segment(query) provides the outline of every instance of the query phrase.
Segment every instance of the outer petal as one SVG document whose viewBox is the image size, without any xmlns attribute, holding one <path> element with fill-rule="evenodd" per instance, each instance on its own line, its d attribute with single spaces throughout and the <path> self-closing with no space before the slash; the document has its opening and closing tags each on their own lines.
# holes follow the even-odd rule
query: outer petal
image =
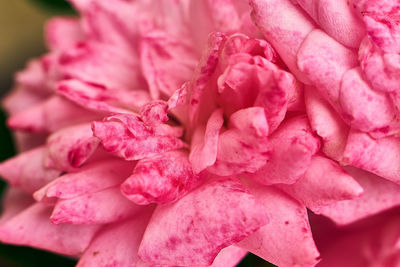
<svg viewBox="0 0 400 267">
<path fill-rule="evenodd" d="M 118 113 L 130 113 L 134 111 L 138 112 L 141 106 L 150 101 L 150 96 L 145 90 L 124 90 L 111 88 L 107 88 L 98 84 L 84 82 L 77 80 L 64 80 L 58 84 L 58 92 L 73 102 L 88 109 L 99 112 L 100 111 Z"/>
<path fill-rule="evenodd" d="M 141 64 L 144 75 L 148 83 L 151 94 L 154 100 L 160 98 L 160 94 L 164 94 L 166 96 L 170 96 L 176 90 L 181 87 L 184 82 L 190 79 L 197 62 L 197 58 L 191 47 L 184 42 L 187 41 L 171 37 L 165 32 L 157 31 L 153 31 L 142 37 L 140 45 L 141 51 L 140 55 L 141 59 Z"/>
<path fill-rule="evenodd" d="M 291 185 L 286 185 L 278 186 L 282 189 L 314 212 L 319 213 L 320 208 L 334 203 L 343 200 L 353 199 L 360 196 L 363 191 L 362 187 L 335 162 L 324 157 L 320 156 L 314 156 L 311 161 L 309 167 L 304 176 L 295 183 Z"/>
<path fill-rule="evenodd" d="M 79 167 L 87 161 L 90 156 L 94 153 L 100 143 L 99 139 L 93 136 L 90 123 L 87 123 L 65 128 L 52 134 L 47 140 L 45 164 L 46 166 L 63 171 L 69 171 Z"/>
<path fill-rule="evenodd" d="M 284 193 L 275 188 L 262 186 L 253 182 L 248 185 L 251 192 L 262 204 L 269 215 L 271 221 L 256 232 L 246 238 L 237 245 L 259 256 L 272 263 L 282 267 L 299 266 L 314 266 L 318 261 L 319 254 L 315 246 L 308 221 L 306 208 Z"/>
<path fill-rule="evenodd" d="M 315 88 L 311 87 L 307 87 L 305 91 L 305 100 L 307 113 L 311 127 L 316 134 L 322 138 L 322 152 L 329 157 L 338 161 L 342 158 L 346 144 L 349 128 L 329 104 L 327 101 L 322 98 Z"/>
<path fill-rule="evenodd" d="M 400 139 L 396 137 L 387 137 L 379 139 L 373 139 L 368 134 L 352 130 L 354 131 L 350 132 L 342 161 L 345 165 L 351 165 L 366 170 L 396 183 L 400 183 Z"/>
<path fill-rule="evenodd" d="M 83 41 L 84 35 L 80 23 L 79 19 L 63 17 L 57 17 L 53 18 L 46 23 L 45 31 L 45 35 L 46 43 L 50 50 L 63 50 L 72 47 L 77 43 Z"/>
<path fill-rule="evenodd" d="M 344 200 L 320 209 L 320 213 L 332 219 L 336 223 L 341 225 L 351 223 L 355 221 L 394 207 L 400 205 L 400 186 L 367 172 L 355 168 L 347 167 L 346 170 L 362 187 L 365 190 L 361 197 L 351 200 Z"/>
<path fill-rule="evenodd" d="M 51 223 L 48 218 L 52 209 L 39 203 L 36 203 L 12 218 L 0 226 L 0 240 L 5 243 L 20 245 L 25 245 L 47 250 L 67 255 L 79 255 L 85 250 L 100 227 L 99 225 L 81 226 L 65 225 L 57 226 Z"/>
<path fill-rule="evenodd" d="M 133 218 L 122 222 L 118 222 L 107 226 L 96 236 L 78 262 L 77 267 L 88 267 L 111 266 L 131 266 L 140 267 L 151 266 L 141 260 L 137 254 L 142 237 L 145 230 L 153 209 L 147 208 L 149 209 Z"/>
<path fill-rule="evenodd" d="M 22 111 L 10 117 L 8 121 L 8 126 L 14 129 L 32 132 L 52 132 L 68 126 L 84 122 L 90 120 L 98 119 L 100 116 L 94 113 L 88 111 L 64 99 L 57 96 L 53 96 L 47 100 Z"/>
<path fill-rule="evenodd" d="M 49 168 L 46 168 L 43 163 L 45 152 L 45 150 L 42 146 L 33 150 L 19 154 L 19 155 L 4 162 L 0 164 L 0 176 L 7 181 L 12 185 L 22 189 L 28 193 L 31 193 L 58 177 L 62 173 L 58 170 L 53 169 Z"/>
<path fill-rule="evenodd" d="M 202 180 L 199 175 L 194 174 L 188 158 L 188 154 L 182 151 L 172 151 L 150 158 L 144 159 L 138 162 L 132 174 L 121 186 L 121 190 L 128 199 L 140 205 L 147 205 L 151 203 L 166 204 L 177 201 L 200 184 Z"/>
<path fill-rule="evenodd" d="M 241 240 L 258 229 L 267 222 L 263 207 L 259 205 L 252 196 L 247 193 L 238 181 L 227 179 L 220 179 L 203 186 L 192 192 L 174 204 L 165 206 L 158 206 L 147 228 L 139 249 L 139 256 L 144 260 L 154 264 L 181 265 L 210 265 L 221 249 Z"/>
<path fill-rule="evenodd" d="M 137 205 L 136 205 L 124 197 L 121 193 L 118 187 L 113 187 L 101 191 L 80 196 L 75 198 L 60 200 L 58 200 L 51 215 L 50 219 L 52 223 L 57 224 L 67 223 L 68 224 L 104 224 L 125 219 L 132 216 L 143 208 Z"/>
<path fill-rule="evenodd" d="M 107 117 L 104 122 L 96 121 L 92 123 L 93 134 L 100 139 L 105 150 L 113 154 L 128 160 L 136 160 L 156 155 L 167 151 L 179 149 L 186 145 L 181 140 L 174 136 L 168 135 L 160 135 L 155 132 L 153 128 L 147 125 L 137 116 L 124 114 Z"/>
<path fill-rule="evenodd" d="M 9 187 L 5 193 L 3 193 L 2 204 L 2 211 L 0 219 L 0 225 L 4 223 L 11 218 L 32 204 L 33 204 L 34 201 L 30 195 L 19 189 L 15 187 Z"/>
<path fill-rule="evenodd" d="M 306 171 L 311 161 L 312 156 L 318 151 L 320 144 L 319 140 L 313 135 L 305 117 L 301 116 L 287 121 L 272 135 L 270 136 L 269 153 L 269 159 L 265 165 L 256 172 L 252 174 L 248 174 L 248 176 L 256 180 L 257 182 L 268 185 L 277 183 L 292 184 L 302 177 Z"/>
<path fill-rule="evenodd" d="M 109 160 L 105 161 L 97 161 L 82 168 L 77 172 L 64 175 L 43 187 L 39 191 L 35 192 L 34 197 L 37 201 L 49 202 L 50 198 L 65 199 L 69 199 L 101 191 L 107 188 L 110 188 L 121 184 L 130 174 L 134 166 L 132 163 L 119 160 Z"/>
</svg>

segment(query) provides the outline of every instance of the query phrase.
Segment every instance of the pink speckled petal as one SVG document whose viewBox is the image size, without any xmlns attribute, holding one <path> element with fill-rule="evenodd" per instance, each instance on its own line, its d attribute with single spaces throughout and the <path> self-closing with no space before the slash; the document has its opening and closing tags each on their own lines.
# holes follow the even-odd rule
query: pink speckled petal
<svg viewBox="0 0 400 267">
<path fill-rule="evenodd" d="M 53 181 L 34 193 L 34 197 L 36 201 L 51 202 L 51 198 L 64 199 L 69 199 L 101 191 L 107 188 L 113 187 L 121 184 L 132 172 L 134 165 L 133 163 L 115 159 L 113 160 L 97 161 L 80 168 L 78 172 L 66 174 Z"/>
<path fill-rule="evenodd" d="M 51 223 L 49 219 L 51 208 L 39 203 L 36 203 L 15 216 L 0 226 L 0 241 L 9 244 L 29 246 L 67 255 L 78 255 L 82 253 L 90 243 L 93 237 L 101 226 L 97 225 L 80 226 L 68 225 L 63 225 L 57 226 Z"/>
<path fill-rule="evenodd" d="M 93 136 L 90 123 L 87 123 L 69 127 L 68 127 L 54 133 L 47 139 L 45 163 L 46 166 L 63 171 L 69 171 L 79 167 L 87 161 L 90 156 L 94 153 L 100 142 L 100 140 Z"/>
<path fill-rule="evenodd" d="M 84 34 L 80 24 L 79 20 L 75 18 L 63 17 L 56 17 L 51 19 L 46 23 L 45 32 L 45 38 L 47 46 L 51 50 L 63 50 L 73 46 L 77 43 L 83 41 L 84 37 Z"/>
<path fill-rule="evenodd" d="M 293 5 L 290 0 L 251 0 L 250 3 L 253 9 L 253 19 L 267 40 L 276 50 L 285 62 L 294 75 L 301 81 L 309 84 L 308 78 L 303 74 L 302 74 L 297 65 L 297 61 L 296 56 L 301 45 L 306 37 L 315 27 L 308 17 L 300 8 Z"/>
<path fill-rule="evenodd" d="M 195 71 L 193 79 L 188 83 L 189 113 L 189 122 L 194 125 L 198 123 L 206 122 L 216 106 L 215 100 L 213 95 L 216 89 L 212 88 L 216 82 L 216 78 L 214 74 L 218 64 L 220 51 L 226 39 L 225 35 L 221 33 L 213 33 L 209 36 L 207 48 L 204 50 L 201 61 L 199 63 Z"/>
<path fill-rule="evenodd" d="M 233 267 L 237 266 L 240 262 L 247 254 L 247 250 L 238 247 L 233 245 L 229 246 L 222 249 L 215 259 L 213 263 L 210 267 Z"/>
<path fill-rule="evenodd" d="M 347 200 L 341 201 L 320 209 L 320 213 L 330 218 L 336 223 L 340 225 L 344 224 L 348 224 L 360 219 L 370 216 L 397 206 L 400 204 L 400 186 L 394 183 L 385 180 L 380 177 L 353 167 L 345 167 L 346 171 L 359 183 L 364 190 L 364 193 L 358 198 L 351 200 Z"/>
<path fill-rule="evenodd" d="M 349 130 L 349 126 L 343 121 L 326 100 L 325 101 L 314 87 L 306 87 L 305 92 L 305 96 L 306 110 L 311 127 L 316 134 L 322 138 L 322 152 L 329 157 L 338 161 L 342 158 L 346 143 Z"/>
<path fill-rule="evenodd" d="M 255 201 L 254 197 L 247 193 L 239 181 L 228 179 L 217 179 L 193 191 L 176 203 L 157 207 L 148 225 L 139 249 L 139 256 L 144 260 L 154 264 L 181 265 L 210 265 L 221 249 L 241 240 L 267 223 L 267 219 L 264 208 Z M 210 203 L 209 199 L 214 199 Z"/>
<path fill-rule="evenodd" d="M 171 151 L 166 153 L 160 154 L 154 157 L 140 160 L 137 164 L 132 174 L 121 186 L 122 193 L 130 200 L 139 205 L 147 205 L 151 203 L 164 204 L 175 202 L 199 185 L 202 180 L 200 176 L 196 175 L 193 171 L 186 152 L 182 151 Z"/>
<path fill-rule="evenodd" d="M 339 42 L 348 47 L 357 48 L 365 35 L 365 27 L 361 20 L 358 18 L 356 13 L 350 5 L 348 1 L 344 0 L 324 0 L 320 1 L 308 0 L 296 0 L 297 3 L 301 5 L 304 10 L 317 22 L 322 29 Z"/>
<path fill-rule="evenodd" d="M 248 174 L 248 176 L 256 180 L 257 182 L 268 185 L 277 183 L 292 184 L 302 177 L 306 171 L 311 161 L 312 156 L 319 150 L 320 142 L 313 134 L 305 116 L 299 116 L 285 122 L 274 134 L 270 136 L 269 143 L 269 160 L 263 167 L 253 174 Z"/>
<path fill-rule="evenodd" d="M 351 0 L 360 13 L 360 16 L 365 23 L 368 35 L 375 44 L 386 53 L 400 53 L 400 31 L 398 25 L 400 14 L 399 6 L 400 2 L 399 0 L 384 0 L 376 1 L 372 0 L 358 1 Z"/>
<path fill-rule="evenodd" d="M 359 53 L 360 66 L 362 69 L 366 79 L 369 83 L 373 89 L 378 90 L 384 92 L 392 92 L 398 90 L 398 86 L 400 82 L 400 62 L 400 54 L 394 54 L 384 53 L 377 47 L 374 44 L 368 37 L 365 37 L 363 41 L 360 46 Z M 396 64 L 391 64 L 391 62 L 398 62 Z"/>
<path fill-rule="evenodd" d="M 390 125 L 394 119 L 396 114 L 389 97 L 385 93 L 373 90 L 369 86 L 363 79 L 360 68 L 355 68 L 348 71 L 344 74 L 342 79 L 340 97 L 339 99 L 342 111 L 342 116 L 350 125 L 359 130 L 368 132 L 373 131 L 388 131 Z"/>
<path fill-rule="evenodd" d="M 45 147 L 40 147 L 35 149 L 22 153 L 17 156 L 10 159 L 0 164 L 0 176 L 12 185 L 22 189 L 28 193 L 32 193 L 46 184 L 58 177 L 61 173 L 61 171 L 45 167 L 43 163 L 45 152 Z"/>
<path fill-rule="evenodd" d="M 76 267 L 78 267 L 121 266 L 150 267 L 151 265 L 142 261 L 137 254 L 142 237 L 145 230 L 153 209 L 149 208 L 147 210 L 139 214 L 133 218 L 122 222 L 117 222 L 106 227 L 99 232 L 81 257 Z"/>
<path fill-rule="evenodd" d="M 160 95 L 170 96 L 173 92 L 181 87 L 184 82 L 190 79 L 197 62 L 197 58 L 191 47 L 187 44 L 186 40 L 182 40 L 169 35 L 165 32 L 159 31 L 154 31 L 145 34 L 141 39 L 140 44 L 140 48 L 141 66 L 145 77 L 147 81 L 152 98 L 156 99 L 160 98 Z"/>
<path fill-rule="evenodd" d="M 248 184 L 249 190 L 264 207 L 270 219 L 270 223 L 264 226 L 257 231 L 246 238 L 237 245 L 278 266 L 314 266 L 318 261 L 319 254 L 314 242 L 308 220 L 307 212 L 306 208 L 295 200 L 279 190 L 273 187 L 260 186 L 259 184 L 252 182 Z"/>
<path fill-rule="evenodd" d="M 145 90 L 124 90 L 107 88 L 98 84 L 84 82 L 77 80 L 64 80 L 58 84 L 57 88 L 59 93 L 73 102 L 88 109 L 99 112 L 100 111 L 118 113 L 130 113 L 133 111 L 139 111 L 141 106 L 150 101 L 150 96 Z"/>
<path fill-rule="evenodd" d="M 242 109 L 231 115 L 229 122 L 229 129 L 219 136 L 218 145 L 217 158 L 215 164 L 208 168 L 207 170 L 215 174 L 223 176 L 238 174 L 245 171 L 250 172 L 255 172 L 267 162 L 269 155 L 268 137 L 269 129 L 264 109 L 260 107 L 252 107 L 250 108 Z"/>
<path fill-rule="evenodd" d="M 128 160 L 136 160 L 156 155 L 167 151 L 174 150 L 184 147 L 185 145 L 181 140 L 174 136 L 157 134 L 153 128 L 143 122 L 138 116 L 125 114 L 120 114 L 105 118 L 104 121 L 96 121 L 92 123 L 93 134 L 100 139 L 105 150 L 112 154 Z"/>
<path fill-rule="evenodd" d="M 359 197 L 363 191 L 362 187 L 335 162 L 322 156 L 316 155 L 311 160 L 310 165 L 305 173 L 304 177 L 300 178 L 297 182 L 291 185 L 282 185 L 278 187 L 289 194 L 314 212 L 319 213 L 320 208 L 334 203 L 343 200 L 353 199 Z"/>
<path fill-rule="evenodd" d="M 342 45 L 325 33 L 319 29 L 311 32 L 304 41 L 301 46 L 297 55 L 297 60 L 299 68 L 312 82 L 327 101 L 337 109 L 339 108 L 337 103 L 340 95 L 340 88 L 342 77 L 346 71 L 358 65 L 357 54 Z"/>
<path fill-rule="evenodd" d="M 349 135 L 343 159 L 342 158 L 343 164 L 350 165 L 366 170 L 396 183 L 400 183 L 400 139 L 396 137 L 387 137 L 378 139 L 374 139 L 367 134 L 353 130 L 352 130 Z"/>
<path fill-rule="evenodd" d="M 121 193 L 118 186 L 93 193 L 89 193 L 75 198 L 58 200 L 50 217 L 51 222 L 55 224 L 105 224 L 125 219 L 132 216 L 141 210 L 143 208 L 133 203 L 124 197 Z"/>
<path fill-rule="evenodd" d="M 101 85 L 110 88 L 114 88 L 132 90 L 145 88 L 145 83 L 140 71 L 139 61 L 132 49 L 121 46 L 112 46 L 97 42 L 78 43 L 73 49 L 69 49 L 61 54 L 58 62 L 60 65 L 59 69 L 62 77 L 76 79 Z"/>
<path fill-rule="evenodd" d="M 0 218 L 0 225 L 4 223 L 11 218 L 16 215 L 20 212 L 34 203 L 34 201 L 31 196 L 31 195 L 15 187 L 10 187 L 6 189 L 7 190 L 3 193 L 2 202 L 2 210 Z"/>
<path fill-rule="evenodd" d="M 202 135 L 197 142 L 195 139 L 197 138 L 192 138 L 192 146 L 189 158 L 194 172 L 199 173 L 206 168 L 214 164 L 217 158 L 219 134 L 224 122 L 223 117 L 223 113 L 222 109 L 216 109 L 213 113 L 209 119 L 205 130 L 198 128 L 199 133 L 196 134 Z"/>
<path fill-rule="evenodd" d="M 10 128 L 17 130 L 33 132 L 53 132 L 62 128 L 68 126 L 91 120 L 98 119 L 100 116 L 94 113 L 88 111 L 76 105 L 75 104 L 57 96 L 53 96 L 44 101 L 22 111 L 17 113 L 9 118 L 7 122 Z"/>
</svg>

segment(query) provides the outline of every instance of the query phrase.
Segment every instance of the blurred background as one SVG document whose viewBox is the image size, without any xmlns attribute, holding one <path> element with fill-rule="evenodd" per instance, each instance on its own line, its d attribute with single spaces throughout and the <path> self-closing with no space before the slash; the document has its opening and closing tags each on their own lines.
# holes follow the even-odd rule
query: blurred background
<svg viewBox="0 0 400 267">
<path fill-rule="evenodd" d="M 46 20 L 51 17 L 57 15 L 75 15 L 69 4 L 64 0 L 1 0 L 0 6 L 0 98 L 4 96 L 13 86 L 14 73 L 19 70 L 23 69 L 28 59 L 37 57 L 44 53 L 46 50 L 43 40 L 43 27 Z M 46 252 L 24 247 L 11 246 L 0 244 L 0 267 L 31 267 L 35 266 L 39 267 L 48 266 L 54 267 L 75 266 L 76 262 L 72 259 L 67 258 Z M 0 162 L 14 155 L 15 151 L 11 136 L 5 125 L 6 115 L 0 107 Z M 266 263 L 262 260 L 250 254 L 239 266 L 273 266 Z M 0 179 L 0 192 L 4 191 L 5 185 Z"/>
</svg>

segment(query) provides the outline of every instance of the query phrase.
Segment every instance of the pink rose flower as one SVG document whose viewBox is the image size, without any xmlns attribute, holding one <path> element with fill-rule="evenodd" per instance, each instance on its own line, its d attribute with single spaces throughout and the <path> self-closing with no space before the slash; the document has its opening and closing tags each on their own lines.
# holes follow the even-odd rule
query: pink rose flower
<svg viewBox="0 0 400 267">
<path fill-rule="evenodd" d="M 298 6 L 287 0 L 251 0 L 250 4 L 229 0 L 207 1 L 139 1 L 73 0 L 83 19 L 57 18 L 48 23 L 46 34 L 50 52 L 40 59 L 32 61 L 26 70 L 17 75 L 17 87 L 4 102 L 11 115 L 8 125 L 15 130 L 21 153 L 0 165 L 0 175 L 10 183 L 11 187 L 4 200 L 5 209 L 0 221 L 0 240 L 7 243 L 32 246 L 79 258 L 78 266 L 235 266 L 249 251 L 278 266 L 314 266 L 321 260 L 308 220 L 307 209 L 327 217 L 339 225 L 347 225 L 400 204 L 398 180 L 398 132 L 396 82 L 397 32 L 373 14 L 389 14 L 385 19 L 396 18 L 391 0 L 376 6 L 373 1 L 361 1 L 352 7 L 327 1 L 320 3 L 297 1 L 316 21 L 312 22 Z M 332 18 L 338 18 L 340 26 L 332 25 Z M 315 240 L 327 233 L 321 230 Z"/>
</svg>

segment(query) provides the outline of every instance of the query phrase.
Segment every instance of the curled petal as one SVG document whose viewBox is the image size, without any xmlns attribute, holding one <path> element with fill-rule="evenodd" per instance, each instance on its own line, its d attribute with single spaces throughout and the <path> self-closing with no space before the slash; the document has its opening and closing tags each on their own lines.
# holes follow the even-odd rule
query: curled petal
<svg viewBox="0 0 400 267">
<path fill-rule="evenodd" d="M 252 182 L 248 184 L 249 190 L 264 207 L 270 219 L 270 223 L 262 227 L 257 231 L 246 238 L 237 245 L 278 266 L 313 266 L 318 262 L 319 254 L 317 249 L 314 243 L 308 219 L 306 208 L 295 200 L 279 190 L 273 187 L 266 187 Z"/>
<path fill-rule="evenodd" d="M 134 164 L 120 160 L 108 160 L 104 161 L 97 161 L 80 168 L 78 172 L 74 173 L 69 173 L 60 177 L 34 193 L 34 197 L 37 201 L 50 202 L 50 198 L 65 199 L 69 199 L 98 192 L 108 188 L 114 187 L 121 184 L 131 173 L 134 166 Z"/>
<path fill-rule="evenodd" d="M 218 141 L 218 145 L 217 158 L 214 165 L 210 166 L 207 170 L 215 174 L 224 176 L 241 173 L 245 171 L 250 172 L 254 172 L 264 165 L 268 159 L 269 155 L 269 149 L 268 140 L 269 128 L 264 109 L 260 107 L 251 107 L 253 108 L 242 109 L 231 115 L 229 122 L 229 129 L 220 135 Z"/>
<path fill-rule="evenodd" d="M 200 128 L 196 129 L 200 132 L 195 132 L 193 136 L 199 135 L 203 135 L 199 137 L 202 141 L 196 139 L 198 138 L 192 138 L 192 147 L 189 158 L 194 172 L 199 173 L 206 168 L 213 165 L 216 161 L 218 150 L 218 146 L 219 134 L 224 122 L 223 117 L 223 113 L 222 109 L 217 109 L 219 110 L 214 111 L 207 123 L 206 129 L 202 132 Z"/>
<path fill-rule="evenodd" d="M 157 134 L 152 127 L 147 125 L 137 116 L 125 114 L 121 114 L 108 117 L 103 122 L 99 121 L 92 122 L 92 128 L 94 135 L 100 139 L 105 150 L 113 154 L 128 160 L 136 160 L 157 155 L 157 154 L 172 150 L 183 148 L 185 145 L 181 140 L 174 136 Z"/>
<path fill-rule="evenodd" d="M 306 109 L 311 128 L 322 140 L 322 152 L 329 157 L 338 161 L 342 158 L 344 150 L 346 145 L 349 127 L 339 116 L 326 100 L 325 101 L 314 87 L 307 87 L 305 91 L 305 97 Z"/>
<path fill-rule="evenodd" d="M 17 130 L 32 132 L 53 132 L 61 128 L 99 118 L 100 116 L 94 113 L 88 111 L 76 105 L 75 104 L 57 96 L 53 96 L 44 101 L 37 104 L 29 108 L 15 114 L 8 119 L 8 124 L 10 128 Z"/>
<path fill-rule="evenodd" d="M 22 189 L 28 193 L 32 193 L 56 178 L 61 174 L 61 171 L 54 169 L 50 168 L 46 168 L 43 163 L 45 154 L 45 147 L 38 147 L 38 148 L 22 153 L 17 156 L 6 161 L 0 164 L 0 176 L 14 186 Z"/>
<path fill-rule="evenodd" d="M 350 165 L 366 170 L 396 183 L 400 183 L 400 163 L 398 159 L 400 159 L 400 139 L 396 137 L 387 137 L 378 139 L 374 139 L 367 134 L 353 130 L 350 132 L 342 161 L 343 164 Z"/>
<path fill-rule="evenodd" d="M 304 175 L 311 161 L 312 156 L 319 150 L 320 142 L 313 134 L 305 117 L 301 116 L 287 121 L 272 135 L 270 136 L 269 143 L 269 158 L 265 165 L 260 168 L 257 172 L 247 175 L 258 182 L 267 185 L 279 183 L 288 184 L 293 184 Z"/>
<path fill-rule="evenodd" d="M 324 157 L 316 155 L 312 158 L 310 165 L 305 173 L 304 177 L 300 178 L 297 182 L 291 185 L 283 185 L 279 186 L 281 189 L 289 194 L 314 212 L 319 213 L 320 208 L 343 200 L 354 199 L 360 196 L 363 191 L 362 187 L 335 162 Z"/>
<path fill-rule="evenodd" d="M 149 101 L 150 101 L 150 96 L 145 90 L 124 90 L 107 88 L 98 84 L 79 81 L 80 80 L 64 80 L 58 84 L 58 93 L 75 103 L 85 108 L 98 112 L 127 113 L 131 113 L 134 111 L 139 111 L 140 107 Z"/>
<path fill-rule="evenodd" d="M 144 260 L 156 264 L 179 265 L 210 265 L 221 249 L 241 240 L 267 223 L 264 208 L 258 204 L 255 200 L 242 186 L 238 181 L 227 179 L 218 179 L 195 190 L 174 204 L 157 207 L 148 225 L 139 249 L 139 256 Z M 209 201 L 212 197 L 213 201 Z"/>
<path fill-rule="evenodd" d="M 400 186 L 370 173 L 351 167 L 345 167 L 345 170 L 360 184 L 364 191 L 360 198 L 349 200 L 344 200 L 325 207 L 321 208 L 319 212 L 324 215 L 332 219 L 337 224 L 341 225 L 348 224 L 366 217 L 370 216 L 397 206 L 400 204 Z"/>
<path fill-rule="evenodd" d="M 140 160 L 137 164 L 132 174 L 121 186 L 121 190 L 126 197 L 132 201 L 140 205 L 147 205 L 151 203 L 166 204 L 177 201 L 200 184 L 201 180 L 199 176 L 194 173 L 188 158 L 188 154 L 182 151 L 172 151 L 152 157 Z"/>
<path fill-rule="evenodd" d="M 9 244 L 30 246 L 51 251 L 57 253 L 76 256 L 82 253 L 90 243 L 92 239 L 101 226 L 97 225 L 80 226 L 68 225 L 63 225 L 57 226 L 51 223 L 49 219 L 51 208 L 37 202 L 0 226 L 0 241 Z"/>
<path fill-rule="evenodd" d="M 90 123 L 68 127 L 54 133 L 47 139 L 45 163 L 46 166 L 63 171 L 69 171 L 79 167 L 87 161 L 90 156 L 94 153 L 100 143 L 99 139 L 93 136 Z"/>
<path fill-rule="evenodd" d="M 135 204 L 125 198 L 120 192 L 119 187 L 112 187 L 98 192 L 85 194 L 74 198 L 58 200 L 50 217 L 51 222 L 55 224 L 104 224 L 125 219 L 132 216 L 141 210 L 142 207 Z"/>
</svg>

